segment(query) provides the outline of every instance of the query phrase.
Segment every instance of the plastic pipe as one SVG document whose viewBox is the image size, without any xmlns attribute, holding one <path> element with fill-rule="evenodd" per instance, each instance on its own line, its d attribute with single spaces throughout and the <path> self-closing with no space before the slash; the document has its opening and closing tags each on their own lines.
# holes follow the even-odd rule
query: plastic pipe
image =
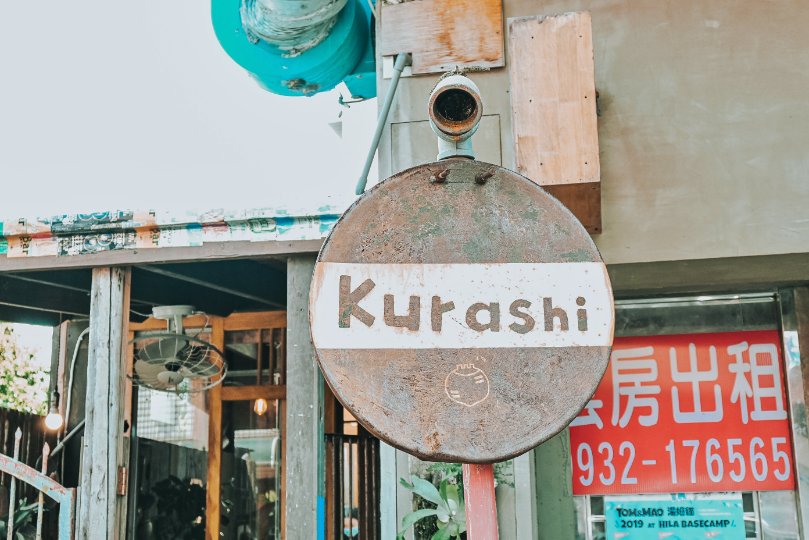
<svg viewBox="0 0 809 540">
<path fill-rule="evenodd" d="M 363 194 L 366 186 L 369 172 L 381 138 L 382 132 L 387 121 L 390 110 L 402 71 L 407 63 L 409 56 L 407 53 L 399 53 L 396 58 L 393 69 L 394 69 L 389 87 L 385 96 L 371 144 L 363 169 L 356 187 L 355 193 L 359 195 Z"/>
</svg>

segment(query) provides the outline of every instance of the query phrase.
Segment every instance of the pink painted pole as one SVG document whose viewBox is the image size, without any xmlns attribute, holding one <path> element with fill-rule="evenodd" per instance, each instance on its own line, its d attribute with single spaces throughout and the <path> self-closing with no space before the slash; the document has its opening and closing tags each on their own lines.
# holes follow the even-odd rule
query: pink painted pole
<svg viewBox="0 0 809 540">
<path fill-rule="evenodd" d="M 493 464 L 463 464 L 464 493 L 467 529 L 467 540 L 498 540 L 498 535 L 496 505 L 494 483 Z"/>
</svg>

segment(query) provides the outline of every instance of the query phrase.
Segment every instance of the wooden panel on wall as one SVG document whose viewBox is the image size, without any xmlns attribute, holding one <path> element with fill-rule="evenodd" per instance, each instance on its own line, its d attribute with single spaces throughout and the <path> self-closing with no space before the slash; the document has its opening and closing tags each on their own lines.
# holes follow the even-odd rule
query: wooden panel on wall
<svg viewBox="0 0 809 540">
<path fill-rule="evenodd" d="M 417 0 L 398 4 L 382 4 L 380 32 L 378 45 L 381 55 L 388 56 L 403 53 L 412 53 L 412 72 L 416 74 L 433 73 L 449 71 L 456 67 L 503 67 L 504 56 L 502 0 Z"/>
<path fill-rule="evenodd" d="M 586 11 L 553 16 L 510 19 L 508 26 L 509 54 L 509 73 L 517 171 L 540 184 L 567 206 L 584 224 L 591 233 L 601 232 L 600 177 L 591 17 Z"/>
</svg>

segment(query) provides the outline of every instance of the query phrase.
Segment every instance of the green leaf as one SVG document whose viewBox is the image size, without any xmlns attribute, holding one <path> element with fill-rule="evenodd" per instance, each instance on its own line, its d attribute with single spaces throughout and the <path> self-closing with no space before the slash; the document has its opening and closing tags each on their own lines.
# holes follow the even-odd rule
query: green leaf
<svg viewBox="0 0 809 540">
<path fill-rule="evenodd" d="M 439 529 L 431 538 L 431 540 L 450 540 L 450 536 L 451 536 L 448 530 L 448 528 L 442 528 L 444 529 Z"/>
<path fill-rule="evenodd" d="M 455 514 L 451 514 L 452 521 L 458 528 L 458 532 L 455 534 L 459 534 L 466 531 L 466 514 L 464 505 L 462 500 L 460 504 L 454 513 Z"/>
<path fill-rule="evenodd" d="M 447 501 L 453 501 L 456 503 L 456 507 L 458 506 L 462 506 L 462 502 L 463 500 L 461 496 L 457 485 L 448 485 L 446 489 L 446 493 L 445 497 Z"/>
<path fill-rule="evenodd" d="M 418 521 L 426 517 L 437 515 L 437 510 L 433 509 L 420 509 L 404 516 L 402 520 L 402 526 L 397 536 L 403 536 L 407 529 L 413 526 Z"/>
<path fill-rule="evenodd" d="M 441 496 L 437 489 L 433 484 L 414 475 L 411 478 L 413 485 L 412 491 L 426 500 L 433 503 L 442 508 L 448 511 L 449 510 L 445 500 Z"/>
<path fill-rule="evenodd" d="M 446 479 L 445 479 L 440 482 L 439 487 L 439 493 L 442 498 L 442 499 L 447 500 L 447 487 L 448 483 Z"/>
</svg>

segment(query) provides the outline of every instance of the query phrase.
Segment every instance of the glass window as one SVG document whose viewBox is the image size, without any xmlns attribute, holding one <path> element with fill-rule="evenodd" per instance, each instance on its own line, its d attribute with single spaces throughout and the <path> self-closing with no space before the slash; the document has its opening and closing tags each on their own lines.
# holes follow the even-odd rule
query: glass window
<svg viewBox="0 0 809 540">
<path fill-rule="evenodd" d="M 261 330 L 229 331 L 225 335 L 225 354 L 228 365 L 228 373 L 224 382 L 225 386 L 245 386 L 261 384 L 285 384 L 285 329 L 265 329 Z"/>
<path fill-rule="evenodd" d="M 616 300 L 616 337 L 686 334 L 754 330 L 770 330 L 779 328 L 778 306 L 774 294 L 748 294 L 626 300 Z M 797 510 L 795 494 L 789 491 L 747 492 L 742 494 L 746 538 L 769 539 L 798 539 Z M 604 497 L 594 495 L 579 497 L 576 506 L 580 529 L 586 530 L 586 540 L 605 539 Z"/>
<path fill-rule="evenodd" d="M 238 540 L 245 538 L 267 540 L 280 538 L 281 512 L 282 468 L 281 408 L 278 401 L 269 401 L 266 408 L 256 406 L 256 400 L 226 401 L 222 403 L 221 509 L 220 522 L 220 538 Z"/>
</svg>

